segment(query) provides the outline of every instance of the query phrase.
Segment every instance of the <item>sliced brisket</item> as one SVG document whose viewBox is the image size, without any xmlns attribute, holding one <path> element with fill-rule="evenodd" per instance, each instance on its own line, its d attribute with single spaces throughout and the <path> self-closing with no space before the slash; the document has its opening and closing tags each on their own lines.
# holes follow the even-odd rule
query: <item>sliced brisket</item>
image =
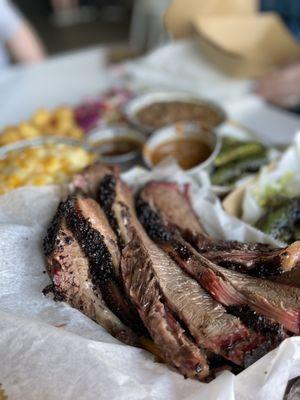
<svg viewBox="0 0 300 400">
<path fill-rule="evenodd" d="M 107 174 L 114 173 L 118 174 L 118 168 L 114 166 L 107 166 L 100 163 L 95 163 L 86 168 L 80 173 L 76 175 L 73 180 L 73 189 L 82 193 L 90 197 L 96 198 L 97 191 L 99 184 Z"/>
<path fill-rule="evenodd" d="M 296 287 L 300 288 L 300 269 L 297 268 L 290 271 L 288 271 L 277 276 L 272 277 L 272 280 L 275 282 L 281 283 L 287 285 Z"/>
<path fill-rule="evenodd" d="M 76 207 L 80 212 L 82 216 L 90 225 L 94 230 L 99 232 L 106 247 L 111 257 L 112 264 L 115 273 L 119 278 L 120 274 L 120 266 L 121 256 L 119 248 L 117 242 L 116 236 L 111 228 L 103 211 L 95 200 L 88 198 L 76 197 Z"/>
<path fill-rule="evenodd" d="M 88 261 L 94 285 L 99 288 L 105 302 L 123 322 L 132 326 L 131 315 L 131 303 L 126 300 L 124 288 L 164 359 L 186 376 L 204 379 L 210 374 L 207 359 L 213 353 L 241 366 L 247 366 L 277 345 L 287 336 L 283 328 L 299 334 L 300 300 L 300 289 L 270 281 L 241 274 L 236 271 L 242 271 L 255 275 L 266 276 L 289 270 L 298 265 L 300 254 L 298 241 L 286 249 L 276 249 L 264 244 L 246 244 L 238 242 L 214 240 L 207 235 L 194 212 L 189 201 L 187 187 L 182 193 L 177 185 L 163 182 L 151 182 L 139 193 L 136 204 L 139 217 L 150 238 L 146 234 L 135 213 L 135 205 L 131 190 L 121 181 L 117 169 L 96 165 L 86 170 L 74 180 L 74 187 L 97 200 L 101 207 L 97 209 L 92 199 L 87 202 L 69 200 L 66 223 Z M 119 248 L 122 250 L 121 269 Z"/>
<path fill-rule="evenodd" d="M 300 289 L 281 284 L 264 279 L 251 277 L 241 273 L 225 269 L 213 263 L 200 254 L 191 246 L 179 238 L 175 238 L 177 242 L 166 242 L 161 244 L 165 251 L 175 259 L 180 264 L 182 268 L 192 276 L 218 301 L 225 306 L 240 305 L 248 305 L 259 314 L 271 319 L 281 324 L 288 330 L 296 334 L 300 334 Z"/>
<path fill-rule="evenodd" d="M 65 204 L 61 203 L 44 240 L 44 250 L 47 260 L 47 270 L 53 283 L 55 297 L 56 299 L 65 301 L 75 308 L 82 311 L 86 315 L 98 323 L 114 336 L 125 343 L 132 344 L 136 343 L 137 338 L 131 329 L 124 325 L 117 316 L 110 311 L 103 299 L 100 289 L 94 284 L 91 276 L 89 263 L 78 242 L 71 231 L 67 228 L 65 218 Z"/>
<path fill-rule="evenodd" d="M 147 207 L 155 211 L 169 228 L 178 230 L 183 237 L 208 259 L 227 268 L 242 272 L 246 272 L 251 275 L 264 277 L 277 274 L 291 269 L 300 264 L 300 242 L 296 242 L 290 246 L 284 249 L 275 249 L 268 245 L 259 243 L 243 243 L 235 241 L 214 240 L 205 233 L 200 223 L 191 206 L 187 189 L 182 192 L 177 184 L 164 182 L 150 182 L 140 191 L 137 201 L 137 206 L 140 220 L 144 219 L 146 224 L 149 217 Z"/>
<path fill-rule="evenodd" d="M 208 376 L 209 370 L 205 355 L 188 337 L 176 319 L 169 310 L 165 303 L 156 277 L 153 272 L 147 249 L 142 244 L 137 234 L 136 237 L 132 236 L 130 241 L 123 251 L 122 270 L 126 287 L 128 292 L 151 336 L 160 349 L 160 355 L 164 360 L 177 369 L 186 377 L 195 378 L 202 380 Z"/>
<path fill-rule="evenodd" d="M 92 199 L 83 199 L 78 197 L 70 199 L 66 202 L 66 222 L 68 227 L 73 233 L 89 262 L 91 276 L 94 284 L 98 286 L 107 305 L 125 324 L 131 327 L 140 334 L 144 332 L 144 328 L 135 309 L 127 298 L 123 290 L 122 283 L 119 275 L 120 267 L 119 252 L 115 235 L 109 225 L 105 215 L 97 203 Z"/>
<path fill-rule="evenodd" d="M 227 302 L 218 296 L 219 292 L 211 288 L 209 284 L 211 279 L 210 271 L 204 268 L 198 276 L 199 267 L 198 254 L 194 248 L 182 239 L 178 232 L 169 230 L 158 214 L 150 208 L 149 204 L 143 203 L 142 220 L 149 236 L 187 272 L 197 280 L 204 288 L 208 290 L 215 299 L 226 306 L 233 305 L 247 304 L 245 296 L 243 299 L 237 290 L 235 293 L 236 297 L 234 300 L 229 298 Z M 262 347 L 264 354 L 271 349 L 277 346 L 286 336 L 282 327 L 275 322 L 279 320 L 269 320 L 253 310 L 249 310 L 247 318 L 243 312 L 246 308 L 236 307 L 235 315 L 239 317 L 247 326 L 258 332 L 261 332 L 266 339 Z M 262 321 L 264 321 L 264 325 L 272 326 L 272 330 L 266 335 L 266 329 L 256 329 L 263 326 Z M 201 256 L 200 257 L 213 265 L 210 261 Z M 219 275 L 217 270 L 215 273 L 217 279 Z M 262 356 L 263 352 L 259 353 L 255 355 Z M 223 270 L 223 268 L 216 265 L 214 266 Z M 270 318 L 269 314 L 262 314 L 265 315 Z M 248 357 L 247 362 L 249 362 L 251 358 Z M 225 269 L 228 273 L 232 272 Z M 252 359 L 254 359 L 254 354 Z"/>
<path fill-rule="evenodd" d="M 182 272 L 176 264 L 148 238 L 136 217 L 133 204 L 133 198 L 131 193 L 118 176 L 115 176 L 114 195 L 114 201 L 110 208 L 112 212 L 122 239 L 125 244 L 130 243 L 132 230 L 138 233 L 135 242 L 139 239 L 140 247 L 145 249 L 147 255 L 147 265 L 151 267 L 156 277 L 166 305 L 185 325 L 199 346 L 217 353 L 239 365 L 244 365 L 245 355 L 262 342 L 263 338 L 247 329 L 238 319 L 227 313 L 222 306 L 214 301 L 208 293 L 204 290 L 192 279 Z M 138 261 L 144 266 L 145 261 L 139 257 Z"/>
<path fill-rule="evenodd" d="M 251 328 L 257 332 L 261 332 L 270 340 L 276 344 L 274 345 L 278 345 L 288 336 L 282 325 L 275 322 L 259 314 L 255 311 L 251 309 L 247 304 L 242 306 L 233 306 L 227 307 L 227 311 L 241 319 L 247 326 L 251 326 Z"/>
<path fill-rule="evenodd" d="M 105 213 L 107 219 L 117 238 L 118 244 L 121 249 L 124 246 L 121 237 L 117 221 L 115 220 L 114 213 L 112 208 L 116 198 L 118 195 L 122 196 L 123 190 L 119 191 L 119 186 L 124 184 L 120 181 L 116 182 L 119 175 L 119 171 L 117 167 L 113 167 L 105 166 L 99 163 L 97 163 L 88 167 L 81 173 L 75 176 L 73 183 L 74 189 L 94 198 L 98 202 Z"/>
</svg>

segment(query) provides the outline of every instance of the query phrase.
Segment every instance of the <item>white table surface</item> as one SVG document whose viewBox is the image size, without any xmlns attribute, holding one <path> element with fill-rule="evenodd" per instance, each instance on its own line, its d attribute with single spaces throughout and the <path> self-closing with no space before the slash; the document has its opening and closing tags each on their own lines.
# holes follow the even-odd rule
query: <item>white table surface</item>
<svg viewBox="0 0 300 400">
<path fill-rule="evenodd" d="M 125 64 L 125 69 L 131 73 L 137 88 L 147 89 L 151 90 L 161 88 L 187 90 L 212 99 L 223 105 L 230 117 L 240 122 L 250 128 L 260 136 L 263 141 L 280 144 L 289 143 L 300 126 L 300 117 L 284 111 L 279 110 L 266 104 L 256 97 L 250 94 L 251 82 L 235 80 L 224 76 L 205 60 L 201 56 L 195 43 L 183 41 L 169 44 L 140 59 Z M 39 107 L 53 108 L 63 104 L 76 104 L 85 98 L 98 94 L 112 84 L 114 78 L 107 73 L 106 60 L 106 50 L 101 46 L 75 52 L 52 58 L 38 65 L 24 67 L 18 66 L 0 72 L 0 129 L 6 125 L 17 123 L 27 118 Z"/>
<path fill-rule="evenodd" d="M 95 95 L 111 84 L 106 73 L 106 50 L 101 46 L 65 54 L 61 56 L 50 58 L 44 62 L 31 66 L 16 66 L 0 72 L 0 127 L 10 124 L 16 123 L 29 117 L 37 108 L 46 107 L 51 109 L 62 104 L 76 104 L 86 97 Z"/>
<path fill-rule="evenodd" d="M 294 137 L 296 132 L 300 130 L 300 116 L 290 112 L 279 109 L 267 104 L 259 98 L 249 94 L 240 100 L 236 100 L 228 103 L 224 102 L 224 107 L 227 111 L 229 116 L 234 120 L 238 121 L 251 130 L 266 144 L 285 145 L 290 144 Z"/>
</svg>

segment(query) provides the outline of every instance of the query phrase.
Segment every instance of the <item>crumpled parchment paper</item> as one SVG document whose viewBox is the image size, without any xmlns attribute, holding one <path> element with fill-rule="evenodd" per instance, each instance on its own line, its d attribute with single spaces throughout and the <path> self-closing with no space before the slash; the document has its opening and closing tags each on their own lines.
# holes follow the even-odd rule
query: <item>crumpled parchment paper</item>
<svg viewBox="0 0 300 400">
<path fill-rule="evenodd" d="M 0 382 L 9 400 L 74 400 L 78 399 L 125 400 L 196 400 L 200 399 L 213 400 L 282 400 L 288 381 L 300 375 L 300 338 L 295 337 L 287 340 L 276 350 L 268 354 L 249 368 L 237 376 L 227 371 L 220 374 L 215 380 L 208 384 L 186 379 L 165 365 L 154 362 L 153 356 L 146 351 L 124 345 L 113 338 L 98 325 L 76 310 L 64 303 L 55 302 L 42 294 L 43 288 L 51 282 L 46 273 L 41 247 L 41 239 L 61 197 L 61 188 L 53 186 L 38 188 L 30 187 L 18 189 L 0 197 Z M 169 165 L 149 173 L 137 168 L 125 174 L 124 179 L 136 188 L 150 179 L 176 181 L 182 184 L 188 182 L 192 184 L 191 193 L 194 207 L 208 232 L 217 237 L 242 240 L 272 242 L 271 238 L 225 214 L 216 198 L 194 182 L 175 166 Z"/>
</svg>

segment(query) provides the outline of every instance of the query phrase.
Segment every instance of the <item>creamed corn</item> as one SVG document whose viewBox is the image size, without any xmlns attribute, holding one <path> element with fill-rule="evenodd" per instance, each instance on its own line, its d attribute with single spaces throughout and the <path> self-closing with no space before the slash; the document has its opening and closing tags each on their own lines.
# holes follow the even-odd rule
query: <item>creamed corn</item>
<svg viewBox="0 0 300 400">
<path fill-rule="evenodd" d="M 71 179 L 72 175 L 76 173 L 94 161 L 95 156 L 83 148 L 65 144 L 57 144 L 49 143 L 41 146 L 31 147 L 20 150 L 13 150 L 6 154 L 4 158 L 0 159 L 0 195 L 6 192 L 21 186 L 28 185 L 33 185 L 40 186 L 48 184 L 59 184 L 67 182 Z"/>
</svg>

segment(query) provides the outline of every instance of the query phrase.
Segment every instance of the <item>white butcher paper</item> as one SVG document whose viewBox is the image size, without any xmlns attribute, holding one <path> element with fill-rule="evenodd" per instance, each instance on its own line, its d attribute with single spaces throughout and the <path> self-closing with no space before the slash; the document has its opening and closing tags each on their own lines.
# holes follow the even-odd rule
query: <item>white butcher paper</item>
<svg viewBox="0 0 300 400">
<path fill-rule="evenodd" d="M 172 400 L 282 400 L 288 380 L 300 375 L 300 338 L 291 338 L 282 343 L 279 348 L 268 354 L 243 372 L 236 376 L 226 370 L 208 384 L 186 379 L 166 365 L 155 362 L 153 356 L 146 351 L 120 343 L 91 320 L 65 303 L 52 301 L 51 295 L 45 297 L 42 293 L 43 288 L 50 283 L 45 267 L 41 244 L 47 226 L 54 213 L 62 195 L 62 189 L 56 186 L 30 187 L 17 189 L 0 197 L 0 389 L 4 390 L 9 400 Z M 229 216 L 221 209 L 220 202 L 212 194 L 201 188 L 174 165 L 168 165 L 150 172 L 137 168 L 125 174 L 124 179 L 135 188 L 152 179 L 174 181 L 181 184 L 190 183 L 193 206 L 207 231 L 215 237 L 275 243 L 267 236 Z"/>
</svg>

